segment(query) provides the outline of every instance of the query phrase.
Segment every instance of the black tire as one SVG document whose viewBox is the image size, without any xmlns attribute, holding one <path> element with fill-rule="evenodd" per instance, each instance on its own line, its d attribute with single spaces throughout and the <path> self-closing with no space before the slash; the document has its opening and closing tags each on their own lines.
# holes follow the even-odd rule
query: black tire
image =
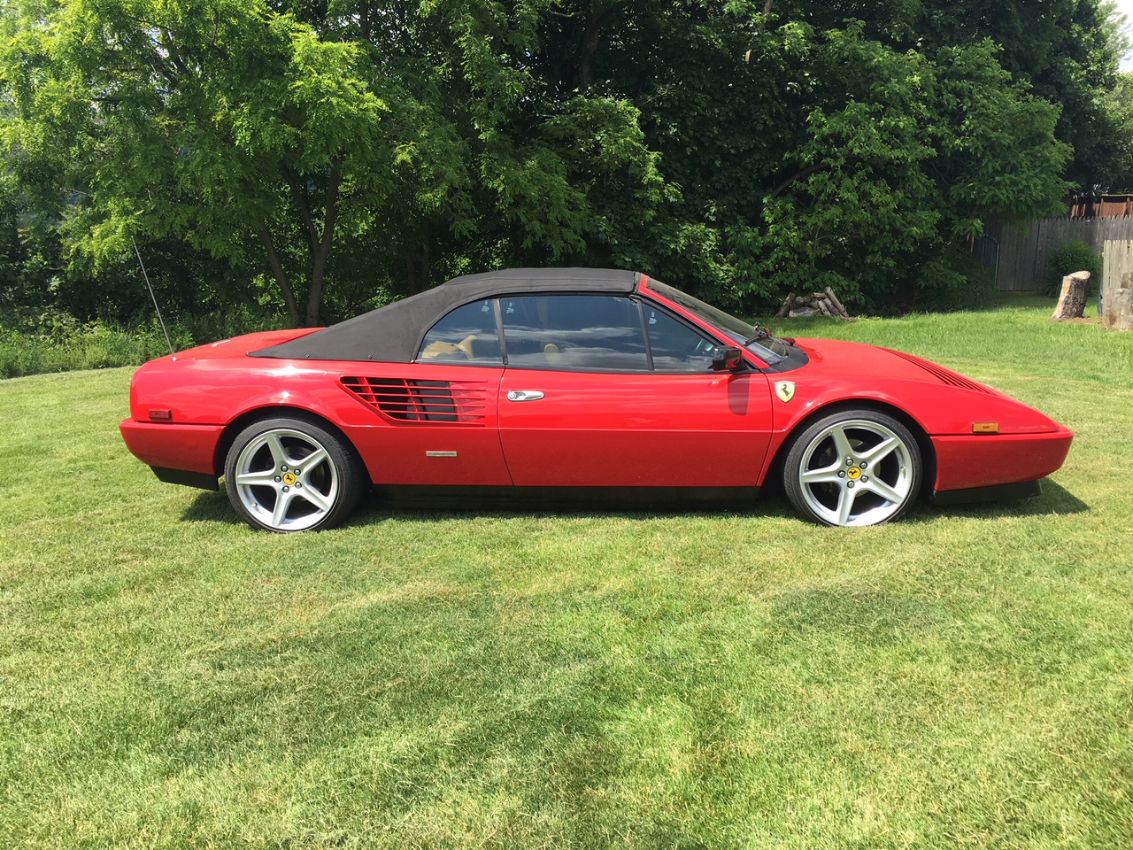
<svg viewBox="0 0 1133 850">
<path fill-rule="evenodd" d="M 365 472 L 352 447 L 342 438 L 320 424 L 301 418 L 280 417 L 261 420 L 249 425 L 237 435 L 227 453 L 224 467 L 226 492 L 237 514 L 255 528 L 283 533 L 329 529 L 341 523 L 352 513 L 367 486 Z"/>
<path fill-rule="evenodd" d="M 921 484 L 923 465 L 917 440 L 907 427 L 893 416 L 875 410 L 850 408 L 837 411 L 814 421 L 794 437 L 784 462 L 783 483 L 788 499 L 799 514 L 814 522 L 827 525 L 863 526 L 883 524 L 900 518 L 916 500 Z"/>
</svg>

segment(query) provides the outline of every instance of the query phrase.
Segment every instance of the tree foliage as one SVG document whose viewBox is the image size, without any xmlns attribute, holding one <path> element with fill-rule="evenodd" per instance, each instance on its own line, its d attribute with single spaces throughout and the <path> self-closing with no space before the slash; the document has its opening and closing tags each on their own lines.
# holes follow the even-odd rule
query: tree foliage
<svg viewBox="0 0 1133 850">
<path fill-rule="evenodd" d="M 2 292 L 44 290 L 42 267 L 54 266 L 53 277 L 105 291 L 120 275 L 134 239 L 169 265 L 164 275 L 186 309 L 259 299 L 309 324 L 356 311 L 377 298 L 419 290 L 457 273 L 521 263 L 634 266 L 714 298 L 754 306 L 794 289 L 831 285 L 850 303 L 913 305 L 958 282 L 949 257 L 991 217 L 1025 217 L 1055 210 L 1069 188 L 1108 181 L 1124 167 L 1118 105 L 1110 96 L 1121 42 L 1113 17 L 1097 0 L 1050 0 L 1038 13 L 1024 0 L 831 4 L 734 0 L 320 0 L 11 0 L 0 8 L 0 80 L 5 204 L 0 219 Z"/>
<path fill-rule="evenodd" d="M 1086 271 L 1090 273 L 1090 287 L 1095 291 L 1099 290 L 1102 279 L 1103 265 L 1103 257 L 1086 243 L 1074 240 L 1064 243 L 1051 252 L 1045 272 L 1043 292 L 1053 296 L 1059 295 L 1064 277 L 1078 271 Z"/>
<path fill-rule="evenodd" d="M 1116 191 L 1133 191 L 1133 73 L 1128 72 L 1120 74 L 1113 89 L 1106 98 L 1107 113 L 1119 130 L 1116 143 L 1113 147 L 1116 163 L 1104 188 Z"/>
</svg>

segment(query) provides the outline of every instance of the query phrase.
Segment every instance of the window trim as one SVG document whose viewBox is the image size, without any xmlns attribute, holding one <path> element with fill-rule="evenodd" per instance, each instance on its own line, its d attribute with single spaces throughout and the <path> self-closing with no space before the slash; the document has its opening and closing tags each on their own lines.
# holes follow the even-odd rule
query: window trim
<svg viewBox="0 0 1133 850">
<path fill-rule="evenodd" d="M 723 345 L 740 347 L 743 353 L 744 370 L 765 374 L 792 371 L 808 363 L 810 359 L 801 348 L 791 343 L 792 353 L 775 364 L 763 359 L 761 355 L 747 346 L 740 345 L 735 339 L 722 331 L 707 318 L 688 308 L 653 287 L 657 285 L 677 292 L 701 302 L 715 310 L 723 312 L 717 307 L 677 288 L 654 278 L 647 278 L 640 283 L 636 291 L 650 300 L 661 302 L 671 310 L 676 309 L 682 313 L 682 318 L 694 324 L 702 332 L 710 332 L 719 339 Z M 688 313 L 687 318 L 683 313 Z"/>
<path fill-rule="evenodd" d="M 417 353 L 412 364 L 430 366 L 487 368 L 589 374 L 644 375 L 649 374 L 693 377 L 719 374 L 711 370 L 699 371 L 660 370 L 656 368 L 644 312 L 645 306 L 658 310 L 696 333 L 720 346 L 733 345 L 730 339 L 725 340 L 690 320 L 647 292 L 565 291 L 553 293 L 522 291 L 475 298 L 454 307 L 436 320 L 422 332 L 417 344 Z M 509 363 L 502 303 L 503 298 L 556 297 L 562 296 L 583 296 L 627 299 L 636 306 L 645 347 L 646 369 L 584 369 L 568 367 L 513 365 Z M 459 309 L 486 300 L 492 302 L 496 330 L 500 351 L 500 360 L 489 363 L 470 361 L 423 361 L 420 355 L 425 339 L 437 324 Z M 746 357 L 741 360 L 741 368 L 728 374 L 763 371 L 749 362 Z"/>
<path fill-rule="evenodd" d="M 500 296 L 494 296 L 491 298 L 493 305 L 493 313 L 495 321 L 501 356 L 501 361 L 504 368 L 508 367 L 508 361 L 506 339 L 504 332 L 502 309 L 500 302 Z"/>
<path fill-rule="evenodd" d="M 611 374 L 642 375 L 653 374 L 649 352 L 649 344 L 639 300 L 633 293 L 628 293 L 597 291 L 582 291 L 578 292 L 530 293 L 509 293 L 496 296 L 499 308 L 501 327 L 501 337 L 504 341 L 504 350 L 506 350 L 506 333 L 503 327 L 503 313 L 501 301 L 505 298 L 543 297 L 554 298 L 566 296 L 577 296 L 611 298 L 628 300 L 636 307 L 643 337 L 647 369 L 621 369 L 581 368 L 546 366 L 531 366 L 509 365 L 505 358 L 505 368 L 514 370 L 587 374 Z"/>
<path fill-rule="evenodd" d="M 650 308 L 655 309 L 673 319 L 679 324 L 683 325 L 703 338 L 712 342 L 718 347 L 727 347 L 735 345 L 731 340 L 722 341 L 714 335 L 708 334 L 704 329 L 697 326 L 662 303 L 644 296 L 637 296 L 639 307 L 642 311 L 642 320 L 644 324 L 644 305 L 647 301 Z M 719 374 L 710 368 L 704 371 L 672 370 L 657 369 L 652 359 L 652 345 L 649 339 L 647 326 L 646 329 L 646 344 L 650 354 L 651 370 L 658 374 L 667 375 L 692 375 Z M 741 357 L 741 368 L 731 373 L 750 371 L 753 367 L 745 359 Z"/>
<path fill-rule="evenodd" d="M 641 326 L 646 353 L 647 365 L 650 372 L 656 372 L 653 358 L 652 349 L 649 339 L 648 327 L 644 315 L 644 308 L 641 299 L 631 296 L 631 300 L 636 303 L 639 322 Z"/>
<path fill-rule="evenodd" d="M 506 368 L 507 363 L 506 354 L 502 333 L 502 326 L 500 321 L 499 296 L 492 295 L 472 299 L 454 307 L 436 319 L 426 328 L 421 332 L 416 345 L 416 352 L 413 359 L 410 363 L 415 365 L 490 368 Z M 449 316 L 461 309 L 483 301 L 492 301 L 495 325 L 500 351 L 500 360 L 490 362 L 462 361 L 447 361 L 423 360 L 421 356 L 426 339 L 431 331 Z"/>
</svg>

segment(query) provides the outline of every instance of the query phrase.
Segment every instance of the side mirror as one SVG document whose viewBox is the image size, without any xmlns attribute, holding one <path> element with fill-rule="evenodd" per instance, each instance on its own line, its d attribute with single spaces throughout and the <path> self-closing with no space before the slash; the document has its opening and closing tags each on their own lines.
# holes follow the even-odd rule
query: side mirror
<svg viewBox="0 0 1133 850">
<path fill-rule="evenodd" d="M 741 348 L 730 346 L 716 349 L 713 357 L 712 366 L 713 371 L 735 371 L 739 369 L 743 361 Z"/>
</svg>

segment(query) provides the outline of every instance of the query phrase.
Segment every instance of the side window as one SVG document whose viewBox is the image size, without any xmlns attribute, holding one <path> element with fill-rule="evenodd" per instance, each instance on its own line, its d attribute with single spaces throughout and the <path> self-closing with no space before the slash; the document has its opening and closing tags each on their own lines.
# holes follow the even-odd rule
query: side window
<svg viewBox="0 0 1133 850">
<path fill-rule="evenodd" d="M 500 299 L 509 366 L 587 371 L 648 371 L 648 362 L 639 309 L 636 303 L 625 297 L 601 295 L 507 296 Z"/>
<path fill-rule="evenodd" d="M 713 357 L 718 345 L 697 331 L 662 310 L 643 305 L 654 369 L 663 372 L 705 372 L 711 370 Z"/>
<path fill-rule="evenodd" d="M 486 299 L 459 307 L 443 317 L 426 334 L 417 357 L 418 362 L 461 363 L 469 362 L 486 365 L 494 365 L 502 363 L 494 309 L 492 299 Z"/>
</svg>

